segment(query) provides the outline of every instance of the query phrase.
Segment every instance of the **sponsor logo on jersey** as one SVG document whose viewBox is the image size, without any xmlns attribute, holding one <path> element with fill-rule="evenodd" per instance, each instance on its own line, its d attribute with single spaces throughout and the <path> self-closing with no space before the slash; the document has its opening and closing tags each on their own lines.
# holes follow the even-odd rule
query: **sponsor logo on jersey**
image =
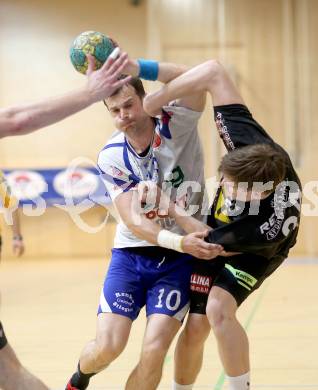
<svg viewBox="0 0 318 390">
<path fill-rule="evenodd" d="M 167 211 L 158 209 L 159 208 L 155 208 L 145 213 L 146 218 L 150 220 L 152 220 L 160 225 L 163 229 L 167 229 L 169 230 L 173 228 L 176 224 L 176 222 L 174 218 L 169 217 Z"/>
<path fill-rule="evenodd" d="M 279 233 L 281 229 L 283 221 L 284 215 L 279 215 L 277 216 L 275 212 L 274 212 L 267 221 L 263 223 L 260 227 L 260 231 L 262 235 L 266 235 L 267 240 L 271 240 L 275 238 Z"/>
<path fill-rule="evenodd" d="M 111 172 L 112 176 L 116 178 L 120 178 L 124 176 L 125 175 L 124 172 L 121 171 L 121 170 L 114 166 L 109 167 L 111 168 Z"/>
<path fill-rule="evenodd" d="M 164 182 L 166 182 L 171 183 L 174 188 L 177 188 L 183 183 L 184 179 L 184 174 L 180 166 L 176 166 L 171 172 L 166 175 L 165 174 L 165 178 Z"/>
<path fill-rule="evenodd" d="M 215 121 L 217 129 L 221 138 L 225 144 L 228 150 L 229 149 L 234 150 L 235 148 L 235 146 L 231 138 L 226 125 L 225 125 L 222 113 L 218 112 L 217 113 Z"/>
<path fill-rule="evenodd" d="M 153 209 L 145 213 L 145 216 L 149 219 L 151 220 L 159 218 L 164 218 L 168 217 L 168 215 L 167 211 L 163 210 L 159 210 L 158 208 L 153 208 Z"/>
<path fill-rule="evenodd" d="M 210 289 L 212 285 L 212 277 L 207 276 L 194 273 L 194 274 L 191 275 L 190 285 L 190 289 L 193 291 L 206 294 L 209 294 Z"/>
</svg>

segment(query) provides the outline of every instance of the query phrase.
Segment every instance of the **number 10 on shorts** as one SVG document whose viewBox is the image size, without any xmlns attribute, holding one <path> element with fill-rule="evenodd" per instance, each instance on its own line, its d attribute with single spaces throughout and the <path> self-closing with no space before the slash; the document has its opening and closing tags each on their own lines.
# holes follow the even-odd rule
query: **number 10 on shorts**
<svg viewBox="0 0 318 390">
<path fill-rule="evenodd" d="M 165 305 L 168 310 L 174 311 L 178 309 L 180 305 L 181 301 L 181 292 L 178 290 L 171 290 L 168 294 L 165 300 Z M 159 290 L 158 301 L 157 305 L 154 307 L 158 308 L 162 308 L 163 306 L 163 298 L 165 291 L 164 287 L 163 288 Z"/>
</svg>

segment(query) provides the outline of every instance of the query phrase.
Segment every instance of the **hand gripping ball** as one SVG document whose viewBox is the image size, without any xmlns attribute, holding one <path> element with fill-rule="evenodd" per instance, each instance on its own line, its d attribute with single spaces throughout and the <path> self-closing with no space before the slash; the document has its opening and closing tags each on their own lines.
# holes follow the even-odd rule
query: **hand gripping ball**
<svg viewBox="0 0 318 390">
<path fill-rule="evenodd" d="M 70 58 L 73 65 L 78 72 L 85 74 L 87 70 L 88 64 L 86 54 L 89 54 L 95 57 L 95 69 L 99 69 L 107 59 L 117 45 L 115 43 L 112 39 L 103 34 L 99 32 L 92 31 L 88 31 L 82 33 L 76 37 L 70 48 Z"/>
</svg>

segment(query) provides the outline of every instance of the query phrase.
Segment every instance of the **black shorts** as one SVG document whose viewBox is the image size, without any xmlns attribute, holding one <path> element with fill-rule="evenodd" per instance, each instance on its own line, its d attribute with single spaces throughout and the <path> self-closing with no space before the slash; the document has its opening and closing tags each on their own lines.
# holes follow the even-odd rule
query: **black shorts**
<svg viewBox="0 0 318 390">
<path fill-rule="evenodd" d="M 190 313 L 206 314 L 206 306 L 210 290 L 213 286 L 217 286 L 227 291 L 233 296 L 236 301 L 238 306 L 254 291 L 262 284 L 265 279 L 279 267 L 286 257 L 277 256 L 269 260 L 263 257 L 249 254 L 242 254 L 229 257 L 218 257 L 210 261 L 200 260 L 194 260 L 193 271 L 191 278 L 191 296 Z"/>
</svg>

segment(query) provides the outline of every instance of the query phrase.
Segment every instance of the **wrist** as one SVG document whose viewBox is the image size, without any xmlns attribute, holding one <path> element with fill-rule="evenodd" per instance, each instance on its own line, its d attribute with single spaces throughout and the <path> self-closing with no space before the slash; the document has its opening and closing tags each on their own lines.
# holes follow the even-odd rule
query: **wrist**
<svg viewBox="0 0 318 390">
<path fill-rule="evenodd" d="M 160 246 L 180 252 L 184 252 L 182 247 L 182 243 L 184 236 L 176 234 L 164 229 L 161 229 L 157 237 L 157 241 Z"/>
<path fill-rule="evenodd" d="M 86 85 L 79 89 L 78 92 L 79 100 L 79 104 L 84 108 L 88 107 L 93 104 L 99 102 L 101 99 L 100 95 L 100 91 L 95 88 L 94 89 L 94 85 L 91 85 L 90 79 L 88 78 Z"/>
<path fill-rule="evenodd" d="M 13 240 L 16 241 L 23 241 L 23 236 L 20 234 L 16 234 L 14 235 L 13 236 Z"/>
<path fill-rule="evenodd" d="M 159 71 L 159 64 L 157 61 L 141 59 L 138 59 L 137 61 L 139 69 L 139 72 L 138 77 L 147 80 L 155 81 L 158 79 Z"/>
<path fill-rule="evenodd" d="M 129 59 L 129 60 L 124 70 L 124 73 L 129 75 L 133 77 L 138 77 L 140 72 L 140 69 L 138 61 L 136 60 Z"/>
</svg>

